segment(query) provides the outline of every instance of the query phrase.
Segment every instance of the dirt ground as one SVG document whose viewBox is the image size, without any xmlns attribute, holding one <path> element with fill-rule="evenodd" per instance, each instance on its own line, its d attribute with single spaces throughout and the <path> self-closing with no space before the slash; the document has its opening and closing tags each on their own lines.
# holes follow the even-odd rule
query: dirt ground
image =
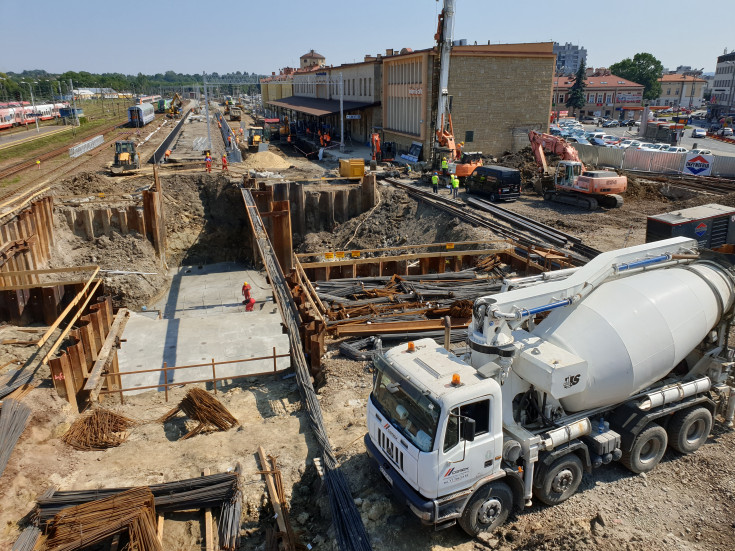
<svg viewBox="0 0 735 551">
<path fill-rule="evenodd" d="M 473 541 L 456 528 L 438 532 L 422 526 L 409 510 L 395 503 L 378 470 L 367 457 L 362 439 L 366 431 L 365 410 L 372 381 L 370 364 L 343 359 L 332 342 L 324 359 L 326 383 L 318 392 L 328 433 L 351 487 L 375 550 L 474 550 L 647 551 L 655 549 L 690 551 L 731 551 L 735 540 L 735 463 L 731 459 L 735 433 L 716 427 L 707 445 L 688 457 L 670 451 L 652 473 L 637 476 L 614 464 L 585 475 L 580 491 L 560 507 L 530 507 L 494 534 Z M 52 484 L 66 490 L 156 483 L 198 476 L 205 467 L 216 473 L 244 465 L 243 550 L 264 550 L 265 524 L 274 522 L 256 455 L 258 444 L 279 458 L 293 523 L 301 542 L 323 550 L 336 549 L 328 502 L 313 461 L 319 454 L 293 378 L 277 380 L 267 377 L 221 388 L 218 397 L 242 425 L 225 433 L 202 434 L 180 442 L 188 424 L 181 419 L 165 425 L 157 422 L 191 387 L 173 389 L 166 404 L 163 393 L 149 392 L 126 398 L 124 406 L 112 397 L 103 405 L 141 422 L 120 447 L 98 452 L 81 452 L 68 447 L 59 439 L 77 416 L 52 388 L 47 367 L 37 369 L 41 384 L 25 401 L 33 408 L 33 419 L 25 430 L 0 481 L 0 549 L 8 549 L 26 523 L 36 498 Z M 56 267 L 98 263 L 104 269 L 155 273 L 107 276 L 105 285 L 121 304 L 134 308 L 147 304 L 167 288 L 169 281 L 149 242 L 136 234 L 104 236 L 91 241 L 73 234 L 60 213 L 71 196 L 93 196 L 104 205 L 134 200 L 141 189 L 152 182 L 149 175 L 110 178 L 101 162 L 57 184 L 56 248 L 52 263 Z M 252 261 L 249 231 L 234 177 L 256 168 L 232 165 L 232 178 L 195 171 L 163 174 L 168 267 L 231 260 Z M 446 241 L 492 240 L 494 235 L 412 201 L 403 191 L 379 184 L 379 206 L 327 232 L 309 234 L 298 251 L 397 246 Z M 586 244 L 605 250 L 644 242 L 646 215 L 712 202 L 735 206 L 735 195 L 672 199 L 672 192 L 655 183 L 632 177 L 625 203 L 621 209 L 588 213 L 562 205 L 547 203 L 530 191 L 506 207 L 582 237 Z M 202 550 L 202 515 L 192 514 L 167 517 L 164 528 L 164 549 Z M 268 154 L 279 158 L 279 173 L 290 180 L 333 176 L 337 163 L 307 161 L 303 157 L 271 148 Z M 34 351 L 26 347 L 3 346 L 0 361 L 28 362 Z M 2 338 L 22 338 L 25 333 L 8 326 L 0 328 Z M 506 162 L 526 163 L 524 170 L 534 171 L 521 156 Z"/>
</svg>

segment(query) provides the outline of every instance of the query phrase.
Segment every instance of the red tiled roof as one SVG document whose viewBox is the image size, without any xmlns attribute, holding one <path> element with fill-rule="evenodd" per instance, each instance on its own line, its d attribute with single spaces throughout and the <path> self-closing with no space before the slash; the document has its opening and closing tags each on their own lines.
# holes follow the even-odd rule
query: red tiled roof
<svg viewBox="0 0 735 551">
<path fill-rule="evenodd" d="M 587 89 L 632 88 L 643 88 L 643 85 L 631 81 L 614 75 L 609 75 L 605 76 L 598 76 L 586 77 L 585 84 Z M 573 79 L 569 77 L 553 77 L 554 87 L 560 90 L 570 88 L 573 84 Z"/>
<path fill-rule="evenodd" d="M 673 74 L 663 75 L 658 81 L 665 82 L 692 82 L 690 81 L 699 82 L 707 82 L 703 79 L 697 78 L 693 76 L 689 75 Z"/>
</svg>

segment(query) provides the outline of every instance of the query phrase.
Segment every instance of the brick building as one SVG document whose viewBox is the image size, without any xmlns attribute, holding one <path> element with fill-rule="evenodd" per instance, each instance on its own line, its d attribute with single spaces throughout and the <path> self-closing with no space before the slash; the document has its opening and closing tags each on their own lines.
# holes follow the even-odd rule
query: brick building
<svg viewBox="0 0 735 551">
<path fill-rule="evenodd" d="M 704 104 L 704 90 L 707 82 L 703 79 L 692 75 L 678 74 L 668 74 L 659 79 L 662 89 L 661 96 L 652 101 L 650 105 L 673 107 L 684 107 L 690 109 L 698 109 Z"/>
<path fill-rule="evenodd" d="M 603 71 L 603 74 L 595 73 L 586 77 L 585 82 L 586 105 L 577 112 L 577 116 L 603 117 L 617 119 L 639 118 L 643 108 L 642 106 L 644 86 Z M 570 91 L 574 83 L 573 79 L 566 77 L 553 77 L 553 92 L 557 105 L 565 106 L 569 98 Z"/>
<path fill-rule="evenodd" d="M 554 67 L 553 43 L 453 46 L 451 55 L 448 88 L 455 136 L 458 141 L 465 141 L 465 151 L 480 151 L 485 154 L 499 155 L 508 150 L 517 150 L 528 144 L 527 132 L 531 129 L 548 130 L 552 79 Z M 433 75 L 438 72 L 439 55 L 433 48 L 383 57 L 384 84 L 382 92 L 384 140 L 396 142 L 399 152 L 405 152 L 415 143 L 421 144 L 424 152 L 428 151 L 433 137 L 436 98 Z"/>
</svg>

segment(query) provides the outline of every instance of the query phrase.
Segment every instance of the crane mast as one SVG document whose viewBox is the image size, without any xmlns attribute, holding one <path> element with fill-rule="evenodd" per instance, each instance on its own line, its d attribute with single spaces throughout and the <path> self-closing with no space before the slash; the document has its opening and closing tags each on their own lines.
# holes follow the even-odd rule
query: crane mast
<svg viewBox="0 0 735 551">
<path fill-rule="evenodd" d="M 437 115 L 435 128 L 440 131 L 444 131 L 445 116 L 445 112 L 448 111 L 448 86 L 450 57 L 453 40 L 455 5 L 455 0 L 444 0 L 444 6 L 440 18 L 441 22 L 439 30 L 437 34 L 437 40 L 440 50 L 440 64 L 439 87 Z"/>
</svg>

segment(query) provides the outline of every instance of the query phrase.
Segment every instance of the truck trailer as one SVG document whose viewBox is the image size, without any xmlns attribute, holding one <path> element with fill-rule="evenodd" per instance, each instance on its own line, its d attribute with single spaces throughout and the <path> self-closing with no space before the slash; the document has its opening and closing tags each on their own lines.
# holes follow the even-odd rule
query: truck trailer
<svg viewBox="0 0 735 551">
<path fill-rule="evenodd" d="M 732 426 L 735 413 L 735 371 L 727 339 L 732 322 L 735 299 L 735 272 L 730 257 L 697 248 L 696 240 L 679 237 L 600 254 L 586 265 L 504 282 L 503 292 L 476 300 L 468 333 L 468 353 L 460 359 L 431 339 L 421 339 L 374 356 L 375 378 L 367 409 L 366 448 L 395 494 L 422 522 L 440 529 L 457 524 L 470 535 L 493 530 L 505 522 L 511 512 L 532 504 L 532 498 L 549 505 L 561 503 L 577 492 L 584 472 L 618 460 L 635 474 L 653 470 L 669 447 L 682 454 L 693 453 L 706 441 L 715 420 Z"/>
</svg>

